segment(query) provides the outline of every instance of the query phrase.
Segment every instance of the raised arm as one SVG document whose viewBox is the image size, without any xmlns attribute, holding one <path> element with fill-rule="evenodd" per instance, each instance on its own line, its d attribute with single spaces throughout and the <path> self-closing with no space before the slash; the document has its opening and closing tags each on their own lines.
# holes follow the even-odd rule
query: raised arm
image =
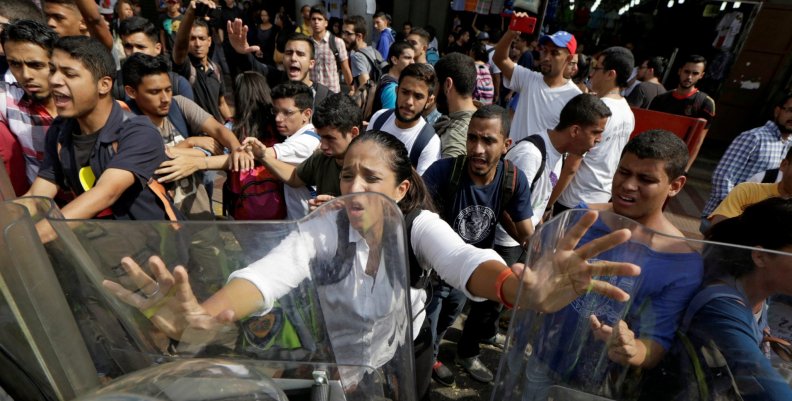
<svg viewBox="0 0 792 401">
<path fill-rule="evenodd" d="M 520 33 L 516 31 L 508 30 L 502 36 L 498 43 L 496 44 L 493 56 L 493 61 L 501 71 L 502 77 L 509 80 L 512 80 L 512 75 L 517 65 L 509 58 L 509 50 L 514 39 L 519 36 Z"/>
<path fill-rule="evenodd" d="M 113 45 L 113 39 L 107 22 L 99 12 L 98 6 L 96 2 L 92 0 L 76 0 L 76 4 L 80 12 L 89 32 L 92 37 L 100 41 L 103 45 L 109 49 L 112 49 Z"/>
</svg>

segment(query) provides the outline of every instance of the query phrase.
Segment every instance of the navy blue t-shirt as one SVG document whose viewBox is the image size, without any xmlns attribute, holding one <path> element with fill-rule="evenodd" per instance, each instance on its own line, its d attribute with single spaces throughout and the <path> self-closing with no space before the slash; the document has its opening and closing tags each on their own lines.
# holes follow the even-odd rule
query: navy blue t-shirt
<svg viewBox="0 0 792 401">
<path fill-rule="evenodd" d="M 462 173 L 456 195 L 452 204 L 452 213 L 441 212 L 441 216 L 453 216 L 448 223 L 465 242 L 481 248 L 491 248 L 494 242 L 495 228 L 503 211 L 501 203 L 503 170 L 504 163 L 500 160 L 495 177 L 491 184 L 480 186 L 475 185 L 466 172 Z M 517 168 L 517 181 L 514 192 L 505 209 L 515 223 L 528 219 L 533 215 L 530 203 L 530 185 L 524 173 Z M 430 193 L 435 200 L 445 196 L 445 188 L 450 180 L 456 158 L 446 158 L 433 163 L 422 177 Z"/>
</svg>

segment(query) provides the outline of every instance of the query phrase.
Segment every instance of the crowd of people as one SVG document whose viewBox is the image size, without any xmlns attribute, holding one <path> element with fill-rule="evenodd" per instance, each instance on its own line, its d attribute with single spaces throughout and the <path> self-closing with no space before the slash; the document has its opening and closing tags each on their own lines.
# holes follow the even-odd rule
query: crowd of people
<svg viewBox="0 0 792 401">
<path fill-rule="evenodd" d="M 699 316 L 688 328 L 694 341 L 716 340 L 723 349 L 738 385 L 755 378 L 760 385 L 742 385 L 743 396 L 779 400 L 792 398 L 792 389 L 769 367 L 753 329 L 766 326 L 766 319 L 753 319 L 773 293 L 792 294 L 788 287 L 789 256 L 745 258 L 745 254 L 731 255 L 741 266 L 722 266 L 674 241 L 664 245 L 640 270 L 647 284 L 636 296 L 626 316 L 583 316 L 570 302 L 587 289 L 622 302 L 627 294 L 594 275 L 638 275 L 637 266 L 585 261 L 629 238 L 621 231 L 594 240 L 597 227 L 592 214 L 579 222 L 581 232 L 561 258 L 577 269 L 571 287 L 536 289 L 528 268 L 520 281 L 525 247 L 540 224 L 568 209 L 608 210 L 669 237 L 685 237 L 663 213 L 663 204 L 683 189 L 691 159 L 686 145 L 670 131 L 651 130 L 629 140 L 635 128 L 634 107 L 705 119 L 708 127 L 715 114 L 715 101 L 695 87 L 706 71 L 707 59 L 692 54 L 678 68 L 679 84 L 669 91 L 660 83 L 668 62 L 660 56 L 637 61 L 629 49 L 615 45 L 588 56 L 580 54 L 575 36 L 565 31 L 535 37 L 515 31 L 456 27 L 440 47 L 433 28 L 405 24 L 397 33 L 388 14 L 377 12 L 370 27 L 363 16 L 348 15 L 320 4 L 301 8 L 298 22 L 284 8 L 244 7 L 233 0 L 166 0 L 158 21 L 142 18 L 134 0 L 119 0 L 106 16 L 93 0 L 22 0 L 0 5 L 3 81 L 0 85 L 0 153 L 17 195 L 53 198 L 68 219 L 211 220 L 219 218 L 214 203 L 218 171 L 225 176 L 221 204 L 226 219 L 301 219 L 332 198 L 361 191 L 380 192 L 397 202 L 405 216 L 411 215 L 410 258 L 437 271 L 414 296 L 422 313 L 413 317 L 418 395 L 427 398 L 430 377 L 444 386 L 455 385 L 454 373 L 438 357 L 439 343 L 470 298 L 470 309 L 458 344 L 456 362 L 478 381 L 493 381 L 492 368 L 479 360 L 480 345 L 503 342 L 497 326 L 502 309 L 513 305 L 519 288 L 528 295 L 524 306 L 549 313 L 547 323 L 567 339 L 570 322 L 590 319 L 591 340 L 605 342 L 611 364 L 650 370 L 660 365 L 672 349 L 686 310 L 702 289 L 728 287 L 698 306 Z M 767 124 L 738 135 L 714 171 L 712 195 L 702 213 L 702 232 L 714 240 L 789 252 L 792 246 L 783 224 L 764 228 L 765 219 L 791 220 L 792 95 L 780 100 Z M 231 319 L 268 309 L 283 289 L 267 280 L 277 266 L 264 259 L 232 275 L 224 289 L 191 310 Z M 552 381 L 603 382 L 580 367 L 594 357 L 583 343 L 576 358 L 541 351 L 531 372 L 531 399 L 545 399 Z M 350 225 L 373 250 L 382 238 L 370 235 L 371 223 L 350 217 Z M 183 285 L 188 273 L 177 269 L 169 280 Z M 126 289 L 113 282 L 105 286 L 123 299 Z M 244 301 L 228 303 L 227 293 L 244 294 Z M 244 192 L 257 185 L 271 186 L 271 191 Z M 305 272 L 297 271 L 283 280 L 299 280 Z M 714 330 L 724 333 L 716 339 L 706 334 Z M 291 246 L 310 246 L 296 240 Z"/>
</svg>

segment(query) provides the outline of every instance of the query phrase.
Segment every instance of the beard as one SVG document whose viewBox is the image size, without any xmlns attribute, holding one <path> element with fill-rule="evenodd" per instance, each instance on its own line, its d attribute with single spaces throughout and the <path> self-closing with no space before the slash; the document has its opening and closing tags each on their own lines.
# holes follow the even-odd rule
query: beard
<svg viewBox="0 0 792 401">
<path fill-rule="evenodd" d="M 436 107 L 439 112 L 443 115 L 449 115 L 449 109 L 447 96 L 441 88 L 438 92 L 436 99 Z"/>
<path fill-rule="evenodd" d="M 398 121 L 405 123 L 410 123 L 415 121 L 422 117 L 422 113 L 417 113 L 411 118 L 407 118 L 401 115 L 400 110 L 398 107 L 395 110 L 395 116 Z"/>
<path fill-rule="evenodd" d="M 779 130 L 782 134 L 787 134 L 792 133 L 792 121 L 787 121 L 786 124 L 783 122 L 777 119 L 776 124 Z"/>
</svg>

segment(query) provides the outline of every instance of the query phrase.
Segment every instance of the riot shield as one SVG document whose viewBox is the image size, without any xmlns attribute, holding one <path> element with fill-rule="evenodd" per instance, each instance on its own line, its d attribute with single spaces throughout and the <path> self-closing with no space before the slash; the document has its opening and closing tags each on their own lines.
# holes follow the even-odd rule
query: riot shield
<svg viewBox="0 0 792 401">
<path fill-rule="evenodd" d="M 44 322 L 59 316 L 73 323 L 60 332 L 43 334 L 56 348 L 62 338 L 72 339 L 87 359 L 81 366 L 60 367 L 65 370 L 79 369 L 105 385 L 91 393 L 90 398 L 124 394 L 166 400 L 199 399 L 312 399 L 316 400 L 371 399 L 413 400 L 415 396 L 412 326 L 404 228 L 401 212 L 392 201 L 379 194 L 362 194 L 334 199 L 300 221 L 268 222 L 157 222 L 94 220 L 64 220 L 55 208 L 40 207 L 47 218 L 27 217 L 25 233 L 13 233 L 32 247 L 25 251 L 38 256 L 51 265 L 49 278 L 41 279 L 61 292 L 64 296 L 27 313 Z M 162 278 L 177 276 L 183 271 L 198 305 L 222 295 L 236 304 L 255 305 L 248 314 L 225 321 L 180 316 L 184 286 Z M 13 261 L 6 271 L 25 272 L 31 263 L 15 259 L 13 248 L 2 248 L 2 259 Z M 228 290 L 236 280 L 255 290 L 251 298 Z M 69 392 L 51 398 L 68 399 L 86 393 L 85 387 L 65 385 Z M 45 388 L 53 385 L 47 365 L 40 374 Z M 24 198 L 6 206 L 25 215 Z M 25 295 L 2 294 L 13 302 L 25 304 Z M 36 232 L 52 239 L 41 247 Z M 131 270 L 121 259 L 132 260 L 139 270 Z M 165 270 L 159 271 L 151 261 L 160 261 Z M 167 329 L 169 323 L 180 328 L 176 331 Z"/>
<path fill-rule="evenodd" d="M 505 351 L 501 359 L 492 400 L 671 400 L 738 399 L 739 394 L 756 394 L 758 382 L 767 388 L 772 384 L 789 387 L 789 352 L 771 352 L 764 333 L 756 332 L 754 346 L 736 350 L 728 343 L 720 330 L 724 317 L 713 316 L 711 301 L 718 297 L 723 302 L 734 301 L 735 312 L 724 319 L 734 324 L 735 316 L 751 317 L 751 309 L 741 308 L 740 285 L 722 270 L 726 260 L 732 264 L 751 263 L 751 255 L 763 254 L 781 258 L 789 257 L 785 263 L 792 269 L 792 255 L 764 250 L 666 236 L 655 232 L 627 218 L 608 212 L 600 212 L 597 220 L 577 244 L 577 249 L 595 239 L 619 229 L 627 229 L 632 233 L 629 241 L 598 255 L 597 260 L 634 263 L 642 268 L 638 277 L 596 277 L 620 288 L 630 295 L 628 302 L 618 302 L 584 289 L 571 304 L 554 313 L 539 313 L 517 307 L 512 317 Z M 554 268 L 552 264 L 541 262 L 553 257 L 559 244 L 586 211 L 573 209 L 546 223 L 537 230 L 531 242 L 526 264 L 532 266 L 539 279 L 559 278 L 541 270 Z M 629 358 L 635 356 L 621 345 L 629 342 L 625 337 L 658 345 L 665 355 L 653 366 L 630 366 Z M 770 331 L 788 337 L 790 331 L 780 323 L 792 320 L 786 303 L 771 300 L 768 315 L 759 324 L 770 322 Z M 764 363 L 772 364 L 774 368 L 765 370 L 741 367 L 758 366 Z M 764 359 L 750 360 L 760 354 Z M 785 347 L 774 345 L 776 351 Z"/>
</svg>

